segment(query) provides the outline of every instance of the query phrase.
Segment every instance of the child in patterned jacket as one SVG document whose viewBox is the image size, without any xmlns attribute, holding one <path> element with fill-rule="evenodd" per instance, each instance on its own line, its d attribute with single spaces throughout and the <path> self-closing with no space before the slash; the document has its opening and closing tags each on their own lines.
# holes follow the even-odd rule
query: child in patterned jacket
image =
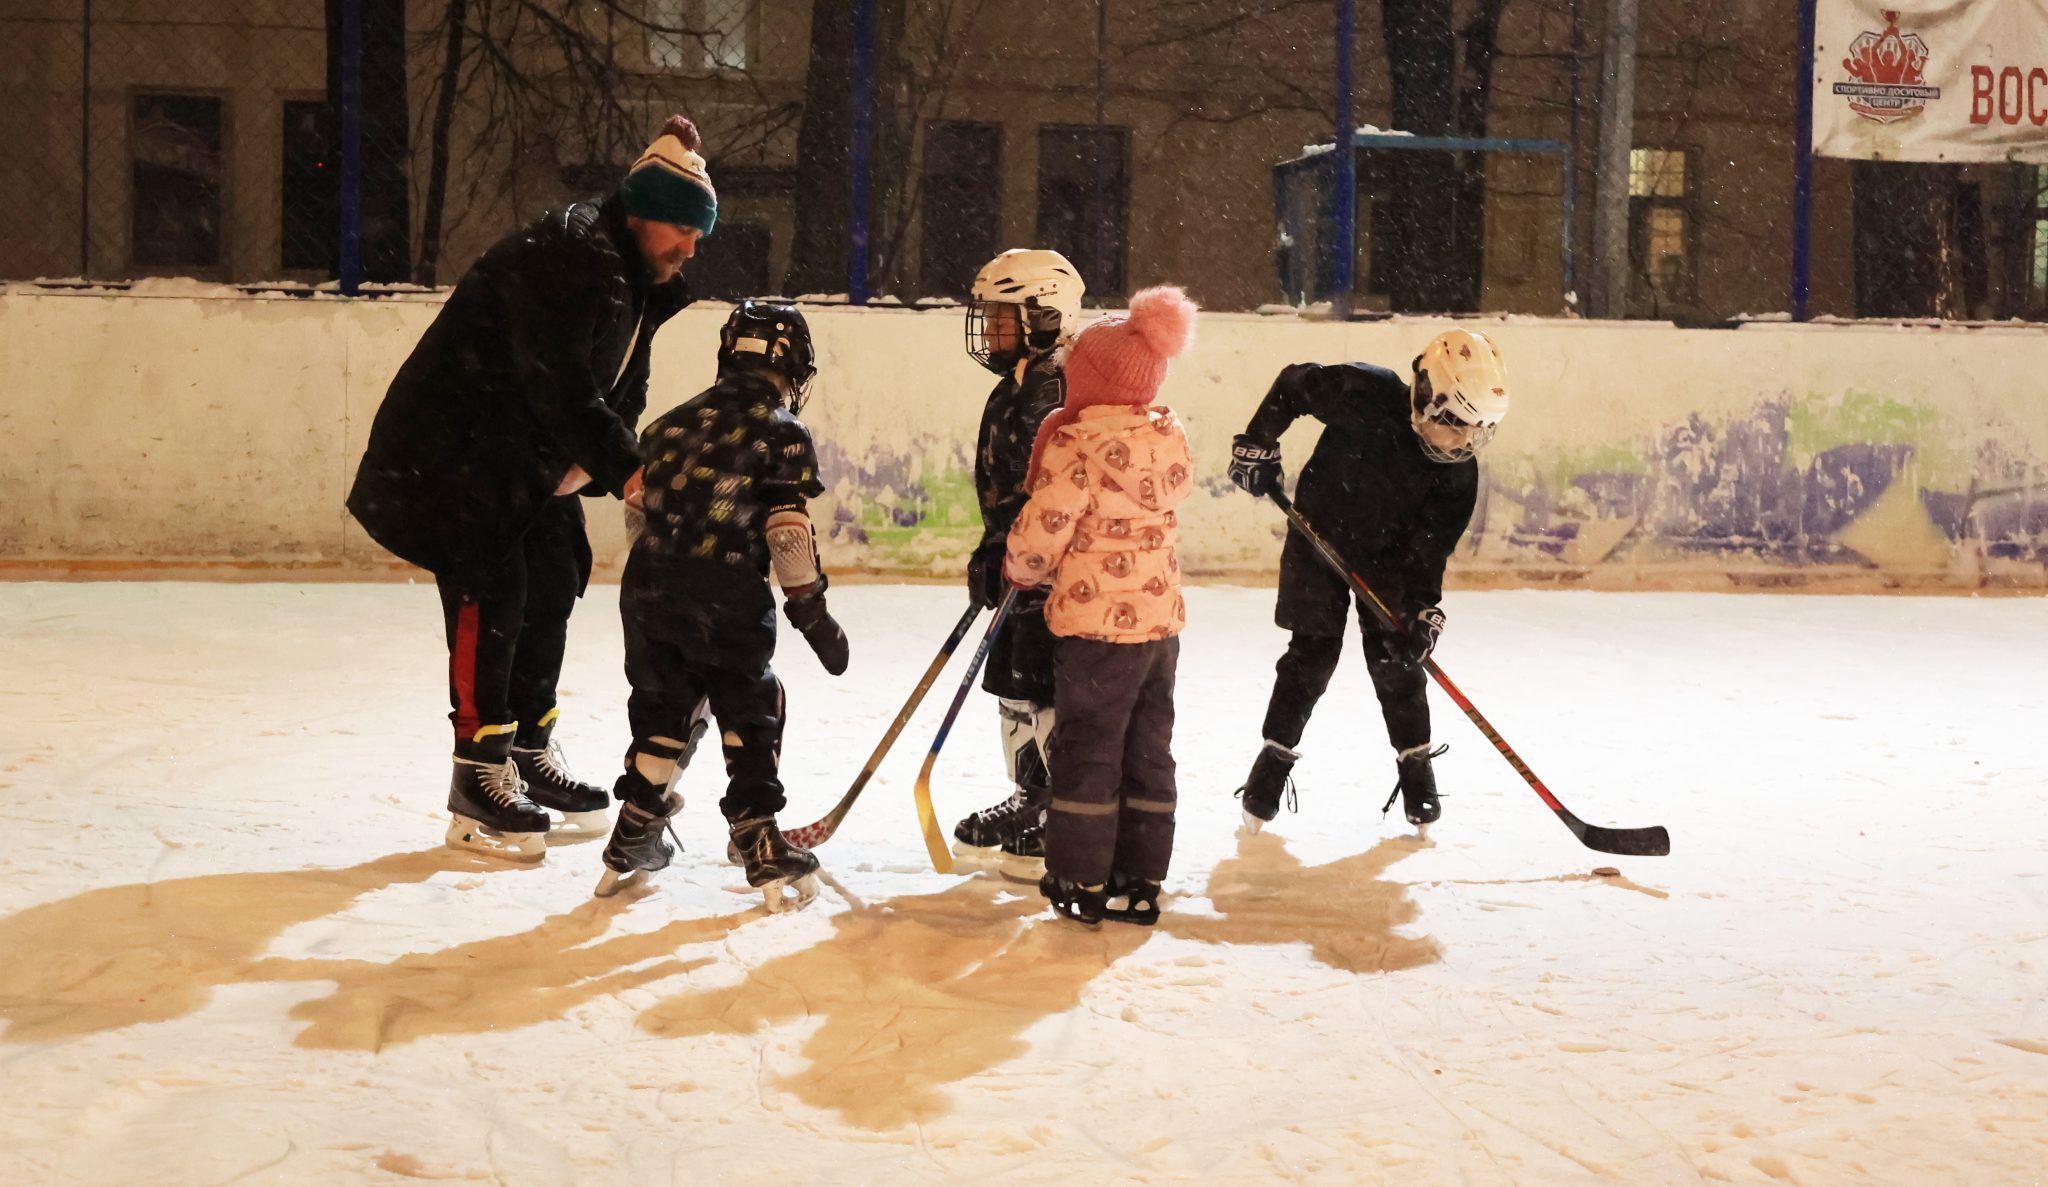
<svg viewBox="0 0 2048 1187">
<path fill-rule="evenodd" d="M 1053 795 L 1047 822 L 1046 873 L 1039 886 L 1058 914 L 1093 926 L 1105 917 L 1147 925 L 1157 920 L 1159 889 L 1170 863 L 1177 793 L 1171 745 L 1179 635 L 1184 625 L 1175 508 L 1193 488 L 1188 438 L 1172 409 L 1153 403 L 1172 359 L 1192 338 L 1196 308 L 1179 288 L 1163 285 L 1136 294 L 1127 315 L 1101 318 L 1077 335 L 1066 361 L 1066 401 L 1039 428 L 1030 466 L 1030 498 L 1009 534 L 1005 575 L 1019 588 L 1051 585 L 1044 615 L 1055 642 L 1054 699 L 1058 714 L 1051 740 Z"/>
</svg>

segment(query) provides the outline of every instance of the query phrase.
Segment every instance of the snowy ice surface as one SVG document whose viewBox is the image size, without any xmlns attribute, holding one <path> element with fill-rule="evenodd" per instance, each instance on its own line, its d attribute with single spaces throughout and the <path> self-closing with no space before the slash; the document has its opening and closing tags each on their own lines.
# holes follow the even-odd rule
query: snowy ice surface
<svg viewBox="0 0 2048 1187">
<path fill-rule="evenodd" d="M 594 902 L 598 846 L 558 846 L 539 869 L 500 867 L 440 849 L 445 760 L 438 603 L 426 585 L 9 584 L 0 590 L 0 1183 L 15 1185 L 389 1184 L 424 1179 L 526 1184 L 1055 1183 L 2034 1183 L 2048 1164 L 2048 766 L 2041 749 L 2048 601 L 1550 593 L 1453 594 L 1441 661 L 1571 808 L 1593 823 L 1669 826 L 1671 858 L 1616 858 L 1584 850 L 1445 701 L 1437 701 L 1446 815 L 1426 848 L 1378 814 L 1392 767 L 1354 650 L 1302 745 L 1299 812 L 1241 843 L 1232 791 L 1250 763 L 1279 636 L 1265 590 L 1194 589 L 1179 685 L 1180 845 L 1158 929 L 1054 923 L 1030 889 L 928 870 L 909 785 L 961 668 L 958 658 L 824 858 L 837 886 L 800 914 L 769 918 L 719 859 L 715 761 L 686 774 L 685 856 L 644 894 Z M 831 596 L 854 641 L 853 671 L 833 682 L 800 646 L 787 653 L 789 824 L 814 819 L 845 786 L 961 606 L 957 588 L 846 585 Z M 614 587 L 595 587 L 572 626 L 561 737 L 584 773 L 607 779 L 626 741 Z M 992 701 L 977 693 L 937 768 L 946 819 L 998 797 Z"/>
</svg>

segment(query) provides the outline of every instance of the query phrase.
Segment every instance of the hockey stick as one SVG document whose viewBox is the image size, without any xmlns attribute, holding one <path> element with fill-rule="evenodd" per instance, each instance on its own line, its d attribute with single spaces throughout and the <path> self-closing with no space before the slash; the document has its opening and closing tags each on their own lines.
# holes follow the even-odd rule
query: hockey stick
<svg viewBox="0 0 2048 1187">
<path fill-rule="evenodd" d="M 969 666 L 923 763 L 915 785 L 915 801 L 921 827 L 935 870 L 940 873 L 951 873 L 953 866 L 952 855 L 938 824 L 931 797 L 930 780 L 938 755 L 984 661 L 1019 592 L 1013 588 L 1005 594 Z"/>
<path fill-rule="evenodd" d="M 793 844 L 805 848 L 814 848 L 832 837 L 927 693 L 981 612 L 982 606 L 972 604 L 959 620 L 877 745 L 849 789 L 826 815 L 814 823 L 784 832 L 784 836 Z"/>
<path fill-rule="evenodd" d="M 1510 764 L 1585 846 L 1597 851 L 1632 856 L 1662 856 L 1670 853 L 1670 840 L 1664 826 L 1620 829 L 1587 824 L 1563 806 L 1513 749 L 1431 658 L 1424 658 L 1423 667 Z M 1268 496 L 1281 508 L 1293 527 L 1314 547 L 1326 564 L 1348 580 L 1383 627 L 1394 632 L 1402 628 L 1388 607 L 1305 519 L 1284 492 L 1275 490 Z"/>
</svg>

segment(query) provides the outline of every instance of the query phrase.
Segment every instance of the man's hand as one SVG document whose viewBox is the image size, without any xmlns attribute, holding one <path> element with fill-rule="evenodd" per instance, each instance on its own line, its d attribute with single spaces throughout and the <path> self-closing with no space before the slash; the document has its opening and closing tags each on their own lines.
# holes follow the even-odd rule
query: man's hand
<svg viewBox="0 0 2048 1187">
<path fill-rule="evenodd" d="M 563 477 L 554 491 L 554 495 L 558 497 L 576 493 L 591 481 L 590 476 L 580 465 L 573 465 Z"/>
<path fill-rule="evenodd" d="M 624 483 L 622 498 L 627 507 L 636 511 L 643 510 L 644 480 L 644 468 L 635 470 Z"/>
</svg>

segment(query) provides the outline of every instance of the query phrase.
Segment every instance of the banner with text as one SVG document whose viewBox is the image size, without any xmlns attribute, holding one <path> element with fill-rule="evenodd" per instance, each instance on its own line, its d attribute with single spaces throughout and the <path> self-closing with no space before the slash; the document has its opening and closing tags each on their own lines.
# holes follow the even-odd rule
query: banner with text
<svg viewBox="0 0 2048 1187">
<path fill-rule="evenodd" d="M 1813 87 L 1814 153 L 1837 158 L 1946 162 L 2048 161 L 2048 0 L 1814 0 L 1817 6 Z"/>
</svg>

